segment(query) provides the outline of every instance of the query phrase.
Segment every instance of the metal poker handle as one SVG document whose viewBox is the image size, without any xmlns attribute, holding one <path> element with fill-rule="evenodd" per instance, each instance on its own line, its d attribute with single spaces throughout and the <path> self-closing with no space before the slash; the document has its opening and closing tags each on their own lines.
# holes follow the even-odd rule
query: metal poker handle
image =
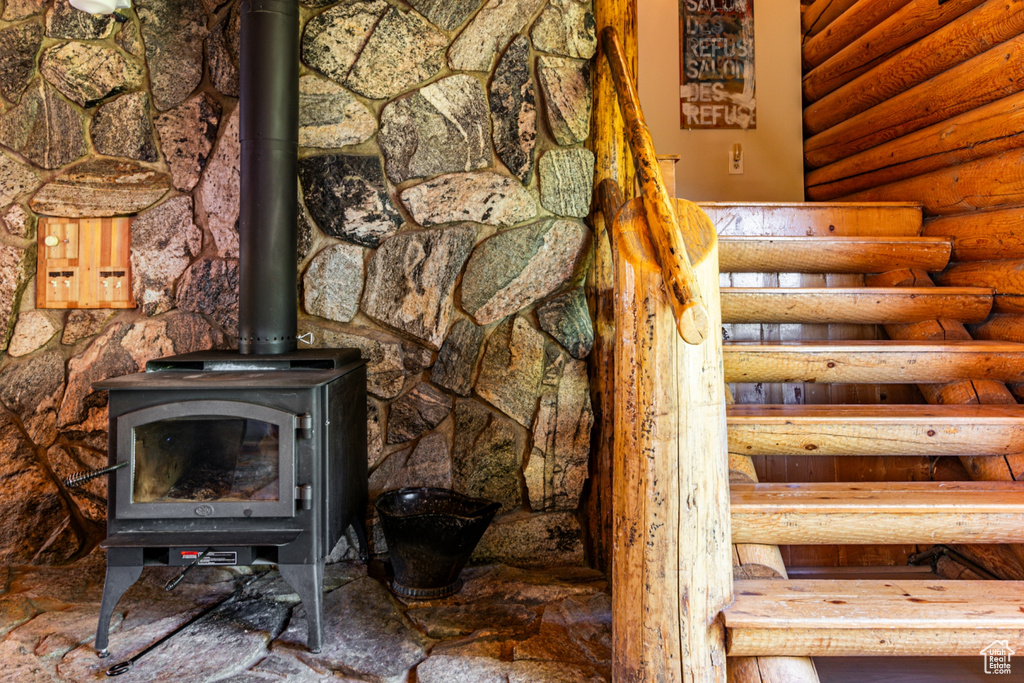
<svg viewBox="0 0 1024 683">
<path fill-rule="evenodd" d="M 67 488 L 74 488 L 82 485 L 100 476 L 111 473 L 128 465 L 127 461 L 103 468 L 75 473 L 66 478 L 63 482 Z"/>
<path fill-rule="evenodd" d="M 165 591 L 171 591 L 177 587 L 189 572 L 200 563 L 203 558 L 205 558 L 212 548 L 207 548 L 200 554 L 175 577 L 166 584 L 165 585 Z"/>
</svg>

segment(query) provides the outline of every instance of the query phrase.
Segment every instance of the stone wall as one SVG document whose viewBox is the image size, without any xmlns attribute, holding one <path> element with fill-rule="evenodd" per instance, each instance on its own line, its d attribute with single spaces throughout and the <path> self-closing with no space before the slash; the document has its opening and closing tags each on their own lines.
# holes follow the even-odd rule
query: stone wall
<svg viewBox="0 0 1024 683">
<path fill-rule="evenodd" d="M 586 475 L 592 417 L 584 358 L 592 345 L 592 330 L 580 283 L 590 255 L 589 209 L 594 157 L 582 145 L 590 131 L 590 60 L 595 50 L 595 26 L 588 2 L 573 0 L 303 0 L 300 93 L 300 333 L 312 332 L 314 346 L 357 346 L 369 361 L 371 493 L 405 485 L 440 485 L 501 501 L 503 509 L 478 551 L 478 558 L 537 564 L 583 561 L 577 506 Z M 106 464 L 106 397 L 89 389 L 94 380 L 141 370 L 152 357 L 236 344 L 238 268 L 238 0 L 137 0 L 126 24 L 81 13 L 62 0 L 5 0 L 0 17 L 0 476 L 0 563 L 62 563 L 92 548 L 103 533 L 105 486 L 102 480 L 70 491 L 59 483 L 70 472 Z M 34 310 L 35 237 L 37 216 L 104 216 L 138 213 L 131 232 L 136 311 Z"/>
</svg>

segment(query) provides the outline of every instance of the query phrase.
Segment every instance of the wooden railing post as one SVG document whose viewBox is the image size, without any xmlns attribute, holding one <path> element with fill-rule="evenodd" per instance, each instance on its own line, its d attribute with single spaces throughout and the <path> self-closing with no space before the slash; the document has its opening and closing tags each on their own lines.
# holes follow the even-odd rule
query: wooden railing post
<svg viewBox="0 0 1024 683">
<path fill-rule="evenodd" d="M 724 383 L 720 335 L 714 333 L 698 346 L 684 342 L 677 331 L 674 313 L 649 236 L 643 200 L 635 199 L 623 205 L 612 227 L 615 269 L 616 389 L 614 400 L 615 430 L 614 457 L 613 680 L 633 682 L 724 683 L 726 679 L 725 636 L 721 613 L 732 598 L 732 560 L 729 526 L 729 502 Z M 697 238 L 688 254 L 697 283 L 712 304 L 708 311 L 710 329 L 719 330 L 717 237 L 712 223 L 696 205 L 679 201 L 678 214 Z M 612 216 L 617 198 L 609 183 L 602 183 L 602 204 Z"/>
</svg>

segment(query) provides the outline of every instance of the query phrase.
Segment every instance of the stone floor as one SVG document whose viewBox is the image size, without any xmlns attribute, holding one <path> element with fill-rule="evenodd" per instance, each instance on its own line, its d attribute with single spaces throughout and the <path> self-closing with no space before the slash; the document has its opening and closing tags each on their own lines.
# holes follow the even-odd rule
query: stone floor
<svg viewBox="0 0 1024 683">
<path fill-rule="evenodd" d="M 115 679 L 124 682 L 308 682 L 337 681 L 443 683 L 585 683 L 610 680 L 610 603 L 602 575 L 582 567 L 537 571 L 495 565 L 467 568 L 463 590 L 448 599 L 425 602 L 401 602 L 384 587 L 382 566 L 341 563 L 328 565 L 325 581 L 325 643 L 320 654 L 312 654 L 305 648 L 306 622 L 303 607 L 275 570 L 197 568 L 170 594 L 162 588 L 177 570 L 151 566 L 120 601 L 111 626 L 110 658 L 99 660 L 91 647 L 103 586 L 104 554 L 95 553 L 71 567 L 49 568 L 28 567 L 0 568 L 0 680 L 22 683 L 107 680 L 106 669 L 143 651 L 178 628 L 182 629 L 140 657 L 131 670 Z"/>
</svg>

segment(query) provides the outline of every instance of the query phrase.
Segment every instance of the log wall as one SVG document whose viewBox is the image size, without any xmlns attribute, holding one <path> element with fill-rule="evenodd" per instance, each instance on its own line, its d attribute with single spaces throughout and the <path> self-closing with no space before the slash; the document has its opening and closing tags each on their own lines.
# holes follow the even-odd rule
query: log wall
<svg viewBox="0 0 1024 683">
<path fill-rule="evenodd" d="M 986 285 L 997 289 L 996 318 L 970 329 L 980 338 L 1014 340 L 1024 339 L 1024 202 L 1024 0 L 968 0 L 939 2 L 866 0 L 836 5 L 820 0 L 805 8 L 804 62 L 806 195 L 810 201 L 915 201 L 923 204 L 926 220 L 924 235 L 954 237 L 953 263 L 935 280 L 938 285 Z"/>
<path fill-rule="evenodd" d="M 945 2 L 860 0 L 838 16 L 821 15 L 804 39 L 805 150 L 806 190 L 809 200 L 918 201 L 924 203 L 927 216 L 953 216 L 962 227 L 965 215 L 983 226 L 989 213 L 1024 204 L 1024 173 L 1020 171 L 1024 141 L 1024 0 L 949 0 Z M 990 260 L 995 254 L 980 254 L 975 246 L 971 260 Z M 928 231 L 936 234 L 942 223 Z"/>
</svg>

